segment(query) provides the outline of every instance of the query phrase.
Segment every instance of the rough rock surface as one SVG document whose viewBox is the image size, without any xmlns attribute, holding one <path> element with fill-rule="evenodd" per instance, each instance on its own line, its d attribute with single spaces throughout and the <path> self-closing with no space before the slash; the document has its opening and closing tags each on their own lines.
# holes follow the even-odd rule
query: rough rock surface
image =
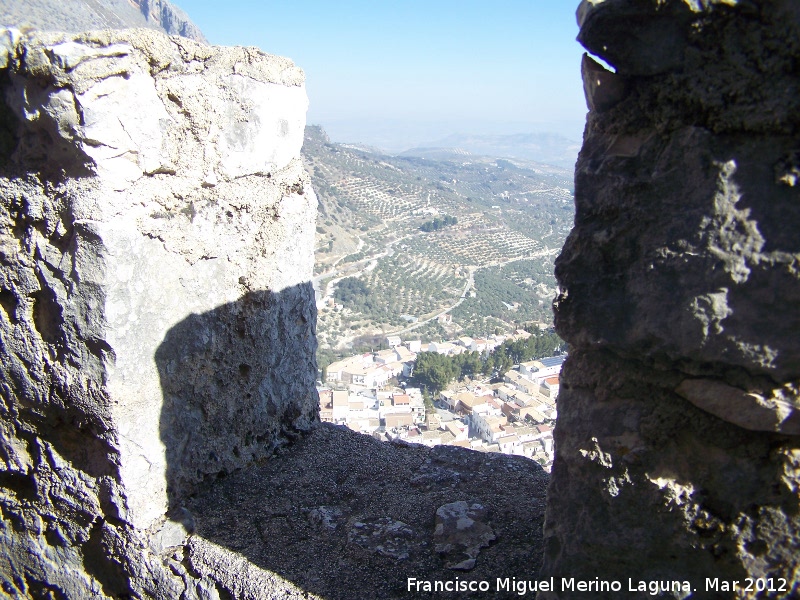
<svg viewBox="0 0 800 600">
<path fill-rule="evenodd" d="M 447 567 L 456 570 L 470 570 L 475 566 L 476 560 L 481 549 L 489 545 L 496 537 L 490 525 L 486 523 L 487 512 L 486 508 L 478 502 L 469 502 L 462 500 L 440 506 L 436 512 L 436 524 L 434 532 L 435 551 L 447 559 Z"/>
<path fill-rule="evenodd" d="M 132 0 L 132 4 L 138 9 L 148 23 L 154 23 L 161 27 L 165 33 L 172 35 L 178 35 L 192 39 L 199 42 L 206 42 L 202 33 L 183 10 L 167 0 Z"/>
<path fill-rule="evenodd" d="M 207 42 L 197 26 L 193 24 L 185 12 L 167 0 L 84 0 L 80 2 L 72 0 L 0 0 L 0 26 L 51 31 L 63 31 L 76 33 L 84 31 L 102 29 L 151 28 L 172 35 L 179 35 L 203 43 Z"/>
<path fill-rule="evenodd" d="M 111 31 L 74 35 L 0 32 L 0 370 L 0 396 L 0 587 L 8 597 L 208 597 L 209 581 L 193 579 L 179 562 L 168 566 L 157 553 L 186 538 L 194 526 L 181 507 L 184 497 L 213 479 L 267 456 L 317 419 L 314 298 L 311 284 L 316 200 L 299 158 L 307 104 L 302 72 L 286 59 L 243 48 L 214 48 L 149 30 Z"/>
<path fill-rule="evenodd" d="M 181 556 L 196 576 L 215 581 L 220 589 L 233 590 L 236 598 L 260 599 L 317 597 L 332 600 L 407 598 L 412 597 L 473 598 L 481 594 L 465 592 L 432 594 L 408 590 L 408 577 L 423 581 L 488 581 L 492 589 L 485 597 L 518 598 L 516 592 L 496 591 L 496 578 L 536 578 L 541 562 L 541 535 L 548 476 L 536 462 L 520 457 L 480 453 L 460 448 L 383 443 L 341 427 L 322 424 L 273 459 L 220 479 L 186 503 L 197 526 Z M 464 505 L 463 518 L 474 521 L 461 537 L 448 527 L 447 534 L 455 546 L 453 555 L 442 554 L 439 511 Z M 450 568 L 451 557 L 468 548 L 473 551 L 473 563 L 456 572 Z"/>
<path fill-rule="evenodd" d="M 572 348 L 561 379 L 555 460 L 549 492 L 544 575 L 621 580 L 689 580 L 702 598 L 706 577 L 744 581 L 744 577 L 784 578 L 786 591 L 762 592 L 759 597 L 789 597 L 800 594 L 800 384 L 800 189 L 800 94 L 800 8 L 792 1 L 724 2 L 584 1 L 578 11 L 581 43 L 617 69 L 597 75 L 598 63 L 584 63 L 584 78 L 590 111 L 575 177 L 576 223 L 555 266 L 561 292 L 555 303 L 557 330 Z M 744 587 L 721 597 L 745 596 Z"/>
</svg>

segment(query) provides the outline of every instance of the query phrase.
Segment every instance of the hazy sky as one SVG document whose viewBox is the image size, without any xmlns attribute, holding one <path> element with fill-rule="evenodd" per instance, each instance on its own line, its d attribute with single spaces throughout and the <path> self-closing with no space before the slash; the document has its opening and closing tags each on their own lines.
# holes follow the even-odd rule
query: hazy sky
<svg viewBox="0 0 800 600">
<path fill-rule="evenodd" d="M 582 49 L 574 39 L 578 32 L 574 14 L 578 0 L 434 0 L 354 1 L 284 0 L 277 2 L 258 0 L 176 0 L 214 45 L 255 45 L 267 52 L 287 56 L 305 70 L 310 101 L 309 122 L 322 124 L 336 141 L 358 141 L 397 146 L 435 139 L 451 133 L 509 133 L 553 130 L 578 140 L 586 110 L 581 87 L 579 68 Z"/>
</svg>

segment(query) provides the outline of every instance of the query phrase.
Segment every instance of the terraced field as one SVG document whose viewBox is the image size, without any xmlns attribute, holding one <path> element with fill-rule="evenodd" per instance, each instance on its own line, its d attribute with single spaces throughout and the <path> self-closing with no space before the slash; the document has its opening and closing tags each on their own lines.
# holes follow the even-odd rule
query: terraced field
<svg viewBox="0 0 800 600">
<path fill-rule="evenodd" d="M 482 266 L 530 256 L 544 249 L 544 245 L 539 241 L 501 227 L 493 227 L 479 230 L 465 230 L 440 234 L 433 244 L 430 239 L 419 237 L 410 243 L 411 247 L 423 256 L 428 256 L 434 260 L 461 265 L 471 265 Z"/>
<path fill-rule="evenodd" d="M 509 323 L 519 325 L 534 321 L 548 323 L 552 318 L 551 304 L 555 294 L 555 279 L 553 275 L 553 255 L 534 260 L 515 261 L 501 266 L 491 266 L 478 270 L 475 274 L 475 293 L 453 310 L 453 319 L 458 322 L 466 334 L 473 337 L 482 336 L 498 327 L 501 331 L 506 329 Z"/>
<path fill-rule="evenodd" d="M 318 334 L 321 348 L 346 350 L 359 340 L 415 327 L 413 336 L 434 339 L 464 333 L 474 336 L 509 330 L 531 320 L 548 322 L 552 319 L 550 307 L 555 289 L 551 263 L 572 224 L 571 172 L 517 161 L 460 155 L 457 162 L 387 156 L 329 142 L 320 128 L 307 128 L 304 158 L 320 201 L 315 272 L 320 273 Z M 342 277 L 355 277 L 363 283 L 363 294 L 336 300 L 335 287 Z M 419 227 L 432 218 L 454 216 L 458 222 L 435 231 L 423 232 Z M 433 317 L 451 309 L 453 323 L 443 326 Z"/>
<path fill-rule="evenodd" d="M 377 182 L 367 178 L 355 177 L 347 177 L 340 180 L 336 187 L 340 192 L 342 200 L 353 208 L 377 216 L 383 220 L 396 219 L 406 219 L 413 216 L 415 211 L 422 209 L 425 203 L 424 191 L 421 187 L 401 185 L 388 189 L 385 182 Z"/>
<path fill-rule="evenodd" d="M 376 268 L 368 271 L 363 275 L 362 279 L 370 289 L 380 309 L 381 320 L 395 326 L 400 326 L 410 321 L 402 317 L 421 318 L 451 305 L 460 295 L 464 285 L 464 278 L 458 278 L 453 267 L 434 262 L 418 256 L 399 254 L 378 260 Z"/>
</svg>

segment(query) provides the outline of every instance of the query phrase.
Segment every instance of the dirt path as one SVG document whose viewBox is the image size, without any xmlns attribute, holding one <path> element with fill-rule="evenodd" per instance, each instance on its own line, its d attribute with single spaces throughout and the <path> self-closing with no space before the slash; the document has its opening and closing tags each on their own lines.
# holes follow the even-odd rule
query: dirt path
<svg viewBox="0 0 800 600">
<path fill-rule="evenodd" d="M 318 275 L 312 279 L 312 284 L 315 290 L 316 302 L 318 308 L 323 307 L 328 300 L 335 293 L 336 285 L 342 279 L 348 277 L 356 277 L 366 272 L 373 270 L 377 265 L 378 260 L 384 257 L 392 255 L 394 251 L 392 246 L 410 237 L 410 234 L 386 243 L 384 250 L 379 253 L 351 263 L 341 269 L 336 266 L 344 257 L 337 260 L 334 264 L 334 268 L 324 273 Z M 320 289 L 321 282 L 331 277 L 325 284 L 324 289 Z M 360 243 L 359 248 L 364 246 Z M 341 272 L 341 276 L 336 276 Z M 360 265 L 364 265 L 363 267 L 359 268 Z"/>
</svg>

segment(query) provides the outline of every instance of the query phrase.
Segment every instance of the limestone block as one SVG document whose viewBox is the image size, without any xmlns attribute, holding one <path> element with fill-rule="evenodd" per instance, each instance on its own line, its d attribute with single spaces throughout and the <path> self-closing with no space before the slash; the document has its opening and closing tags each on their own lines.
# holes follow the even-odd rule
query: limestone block
<svg viewBox="0 0 800 600">
<path fill-rule="evenodd" d="M 480 550 L 495 540 L 496 536 L 490 525 L 486 522 L 487 510 L 483 505 L 477 502 L 457 501 L 440 506 L 436 512 L 436 523 L 434 533 L 434 550 L 446 558 L 448 569 L 469 571 L 475 567 Z"/>
<path fill-rule="evenodd" d="M 214 48 L 147 30 L 84 33 L 1 33 L 0 208 L 0 319 L 2 378 L 0 461 L 6 487 L 0 497 L 2 553 L 0 584 L 7 593 L 28 596 L 181 598 L 214 596 L 215 590 L 168 557 L 170 547 L 181 544 L 190 530 L 175 519 L 187 495 L 213 480 L 268 456 L 317 419 L 314 295 L 311 285 L 316 201 L 299 157 L 307 104 L 302 72 L 289 61 L 254 49 Z"/>
<path fill-rule="evenodd" d="M 770 396 L 751 391 L 746 391 L 714 379 L 684 379 L 676 389 L 677 393 L 698 407 L 723 419 L 747 429 L 778 432 L 800 436 L 800 400 L 794 389 L 787 394 L 780 393 L 784 390 L 774 390 Z"/>
<path fill-rule="evenodd" d="M 237 102 L 230 102 L 225 106 L 219 135 L 220 143 L 218 149 L 222 173 L 230 179 L 252 173 L 268 172 L 272 169 L 285 167 L 291 159 L 299 155 L 303 139 L 307 101 L 303 88 L 253 81 L 250 77 L 235 74 L 226 77 L 226 83 L 233 98 L 249 98 L 253 106 L 242 106 Z"/>
<path fill-rule="evenodd" d="M 123 190 L 142 177 L 160 172 L 177 172 L 192 177 L 200 166 L 207 177 L 230 179 L 284 169 L 300 152 L 308 103 L 301 71 L 288 61 L 275 56 L 266 61 L 257 49 L 219 49 L 210 55 L 207 48 L 186 40 L 172 40 L 150 30 L 136 30 L 135 35 L 109 31 L 94 36 L 72 39 L 62 34 L 47 34 L 27 42 L 27 60 L 20 65 L 6 94 L 10 107 L 29 124 L 22 147 L 17 150 L 18 160 L 46 159 L 48 154 L 70 152 L 114 190 Z M 40 140 L 29 132 L 40 128 L 62 143 L 40 148 Z M 57 84 L 43 89 L 32 78 L 44 75 Z M 7 46 L 14 38 L 13 30 L 6 30 Z"/>
<path fill-rule="evenodd" d="M 163 140 L 162 129 L 166 128 L 170 118 L 156 91 L 154 81 L 148 74 L 132 74 L 125 78 L 114 77 L 102 80 L 83 93 L 75 96 L 75 103 L 82 117 L 81 138 L 81 148 L 95 164 L 100 176 L 105 179 L 128 183 L 141 178 L 143 174 L 155 172 L 162 166 L 161 149 Z M 134 105 L 137 110 L 129 110 Z"/>
<path fill-rule="evenodd" d="M 16 29 L 4 29 L 0 34 L 0 68 L 6 68 L 11 58 L 11 54 L 17 46 L 21 33 Z"/>
</svg>

